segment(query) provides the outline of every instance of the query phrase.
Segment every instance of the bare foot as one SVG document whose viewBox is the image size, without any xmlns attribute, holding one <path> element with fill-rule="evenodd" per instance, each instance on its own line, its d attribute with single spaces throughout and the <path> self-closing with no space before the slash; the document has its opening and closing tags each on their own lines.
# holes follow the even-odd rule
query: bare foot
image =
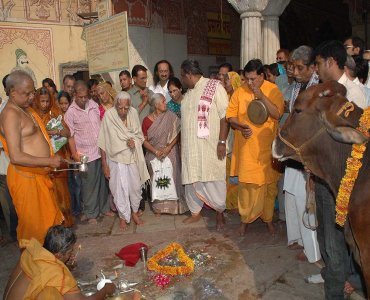
<svg viewBox="0 0 370 300">
<path fill-rule="evenodd" d="M 267 222 L 266 224 L 268 228 L 269 233 L 272 235 L 276 235 L 276 233 L 277 233 L 275 228 L 272 222 Z"/>
<path fill-rule="evenodd" d="M 120 230 L 121 228 L 123 232 L 124 231 L 127 229 L 127 224 L 125 220 L 124 219 L 120 219 Z"/>
<path fill-rule="evenodd" d="M 197 222 L 201 219 L 201 215 L 199 212 L 197 215 L 193 215 L 183 220 L 184 225 L 185 224 L 189 224 Z"/>
<path fill-rule="evenodd" d="M 137 213 L 132 213 L 132 217 L 134 221 L 137 225 L 143 225 L 144 223 L 140 218 L 139 214 L 138 216 L 138 211 Z"/>
<path fill-rule="evenodd" d="M 240 227 L 239 228 L 239 234 L 240 236 L 244 236 L 245 235 L 247 230 L 248 224 L 244 223 L 241 223 Z"/>
<path fill-rule="evenodd" d="M 161 212 L 156 210 L 153 210 L 155 217 L 161 217 Z"/>
<path fill-rule="evenodd" d="M 103 213 L 103 216 L 108 217 L 114 217 L 115 215 L 115 213 L 111 211 L 110 211 Z"/>
<path fill-rule="evenodd" d="M 303 251 L 299 252 L 296 256 L 296 259 L 303 262 L 309 261 L 308 260 L 304 252 Z"/>
<path fill-rule="evenodd" d="M 290 250 L 301 250 L 305 248 L 296 242 L 293 242 L 295 243 L 289 245 L 287 248 Z"/>
<path fill-rule="evenodd" d="M 96 225 L 97 223 L 97 219 L 95 218 L 91 218 L 89 219 L 88 220 L 88 224 Z"/>
<path fill-rule="evenodd" d="M 224 229 L 225 225 L 225 220 L 223 212 L 217 212 L 216 215 L 216 230 L 219 231 L 223 229 Z"/>
<path fill-rule="evenodd" d="M 137 216 L 140 217 L 143 215 L 143 212 L 140 208 L 137 213 Z"/>
</svg>

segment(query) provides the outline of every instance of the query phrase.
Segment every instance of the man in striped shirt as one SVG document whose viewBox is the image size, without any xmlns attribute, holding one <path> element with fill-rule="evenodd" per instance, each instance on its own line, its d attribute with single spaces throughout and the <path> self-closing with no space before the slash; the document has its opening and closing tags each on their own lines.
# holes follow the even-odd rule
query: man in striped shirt
<svg viewBox="0 0 370 300">
<path fill-rule="evenodd" d="M 82 220 L 88 219 L 89 224 L 97 224 L 97 219 L 100 215 L 111 216 L 114 214 L 110 211 L 108 200 L 108 190 L 102 170 L 100 149 L 97 144 L 97 140 L 100 127 L 100 118 L 98 106 L 93 100 L 88 98 L 88 88 L 85 82 L 81 81 L 77 81 L 75 85 L 75 98 L 65 115 L 65 120 L 71 131 L 71 137 L 69 140 L 69 145 L 71 150 L 72 156 L 75 161 L 80 161 L 80 156 L 84 155 L 88 156 L 88 170 L 86 174 L 81 174 L 82 188 L 83 211 L 84 215 L 80 218 Z"/>
</svg>

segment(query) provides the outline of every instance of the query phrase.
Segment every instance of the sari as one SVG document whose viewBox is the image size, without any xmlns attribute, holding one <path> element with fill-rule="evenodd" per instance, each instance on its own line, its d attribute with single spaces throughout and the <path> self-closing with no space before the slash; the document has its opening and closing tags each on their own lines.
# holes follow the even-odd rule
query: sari
<svg viewBox="0 0 370 300">
<path fill-rule="evenodd" d="M 69 190 L 68 185 L 68 171 L 53 172 L 51 178 L 53 182 L 53 191 L 59 208 L 64 216 L 64 221 L 63 225 L 67 227 L 71 227 L 74 223 L 71 210 L 71 199 Z M 47 112 L 43 113 L 40 106 L 40 99 L 36 96 L 33 104 L 33 108 L 38 115 L 41 119 L 45 127 L 49 121 L 53 118 L 57 118 L 59 115 L 63 115 L 62 111 L 57 105 L 54 97 L 50 94 L 50 105 Z M 71 156 L 70 151 L 67 144 L 55 153 L 64 159 L 69 159 Z M 64 120 L 62 122 L 64 128 L 68 127 Z"/>
<path fill-rule="evenodd" d="M 228 139 L 228 148 L 226 162 L 226 180 L 227 186 L 226 205 L 226 209 L 233 210 L 238 209 L 238 178 L 234 176 L 235 177 L 230 177 L 231 163 L 231 153 L 233 149 L 233 145 L 236 141 L 234 138 L 235 133 L 233 129 L 230 128 Z M 231 71 L 232 72 L 228 72 L 228 76 L 234 92 L 241 86 L 241 80 L 239 74 L 235 72 Z M 231 99 L 232 93 L 230 95 L 228 92 L 229 100 Z"/>
<path fill-rule="evenodd" d="M 184 195 L 184 188 L 181 182 L 181 167 L 179 146 L 177 142 L 173 147 L 168 155 L 173 167 L 173 178 L 175 185 L 177 194 L 179 199 L 177 200 L 154 200 L 152 203 L 153 210 L 158 213 L 177 214 L 181 214 L 189 210 L 186 203 Z M 180 132 L 180 121 L 176 114 L 169 110 L 160 114 L 152 123 L 148 130 L 148 142 L 156 149 L 164 148 L 173 141 Z M 155 155 L 151 152 L 147 151 L 145 158 L 151 178 L 153 178 L 153 170 L 150 161 L 154 159 Z"/>
</svg>

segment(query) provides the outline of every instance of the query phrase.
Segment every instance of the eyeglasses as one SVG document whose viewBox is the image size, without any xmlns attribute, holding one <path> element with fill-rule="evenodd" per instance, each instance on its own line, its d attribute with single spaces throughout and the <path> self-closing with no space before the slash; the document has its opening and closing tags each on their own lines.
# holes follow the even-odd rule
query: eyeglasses
<svg viewBox="0 0 370 300">
<path fill-rule="evenodd" d="M 353 48 L 355 47 L 352 45 L 344 45 L 344 46 L 346 49 Z"/>
<path fill-rule="evenodd" d="M 172 89 L 174 90 L 169 90 L 169 94 L 171 94 L 175 93 L 179 91 L 179 89 Z"/>
</svg>

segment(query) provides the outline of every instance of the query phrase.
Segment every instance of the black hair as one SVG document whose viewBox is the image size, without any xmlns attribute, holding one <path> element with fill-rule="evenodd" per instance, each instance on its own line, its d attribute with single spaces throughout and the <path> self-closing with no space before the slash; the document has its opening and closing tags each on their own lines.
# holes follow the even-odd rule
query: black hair
<svg viewBox="0 0 370 300">
<path fill-rule="evenodd" d="M 86 82 L 82 80 L 77 80 L 74 85 L 74 89 L 76 93 L 78 88 L 79 87 L 83 87 L 87 89 L 88 91 L 88 87 Z"/>
<path fill-rule="evenodd" d="M 268 69 L 271 73 L 272 74 L 275 76 L 279 76 L 280 75 L 278 65 L 277 63 L 273 63 L 267 66 Z"/>
<path fill-rule="evenodd" d="M 54 82 L 51 78 L 46 78 L 42 80 L 42 83 L 43 87 L 46 82 L 50 87 L 52 87 L 53 88 L 55 93 L 59 92 L 57 90 L 57 88 Z"/>
<path fill-rule="evenodd" d="M 125 75 L 130 78 L 131 78 L 131 73 L 127 70 L 123 70 L 119 73 L 119 77 L 123 76 L 121 75 Z"/>
<path fill-rule="evenodd" d="M 172 66 L 169 62 L 170 61 L 164 60 L 160 60 L 155 64 L 153 78 L 154 85 L 157 85 L 160 80 L 159 75 L 156 73 L 158 72 L 158 68 L 159 64 L 166 63 L 169 67 L 169 78 L 173 77 L 174 75 L 173 67 Z"/>
<path fill-rule="evenodd" d="M 233 68 L 231 64 L 226 62 L 227 63 L 224 63 L 220 65 L 219 66 L 218 68 L 219 70 L 224 67 L 224 68 L 228 68 L 228 72 L 234 71 L 233 70 Z"/>
<path fill-rule="evenodd" d="M 64 76 L 63 81 L 63 83 L 64 85 L 67 79 L 70 80 L 76 81 L 75 77 L 72 75 L 68 74 Z"/>
<path fill-rule="evenodd" d="M 367 60 L 363 59 L 360 55 L 355 55 L 357 56 L 353 56 L 353 58 L 356 64 L 355 71 L 355 76 L 361 81 L 359 82 L 365 83 L 367 79 L 368 75 L 369 67 Z"/>
<path fill-rule="evenodd" d="M 45 249 L 54 254 L 60 253 L 63 254 L 69 250 L 76 242 L 77 238 L 75 234 L 72 229 L 65 227 L 61 225 L 57 225 L 49 228 L 46 235 L 43 246 Z"/>
<path fill-rule="evenodd" d="M 59 100 L 63 97 L 65 97 L 68 101 L 70 105 L 72 101 L 72 100 L 69 94 L 70 93 L 64 92 L 66 91 L 61 91 L 58 95 L 57 99 L 59 103 L 61 101 Z"/>
<path fill-rule="evenodd" d="M 252 59 L 245 65 L 244 70 L 244 74 L 247 73 L 255 71 L 258 75 L 262 74 L 264 70 L 262 61 L 259 59 Z"/>
<path fill-rule="evenodd" d="M 199 65 L 199 62 L 195 60 L 188 59 L 184 61 L 183 61 L 181 65 L 181 68 L 185 74 L 199 75 L 203 75 L 203 73 Z"/>
<path fill-rule="evenodd" d="M 10 74 L 8 74 L 4 76 L 2 80 L 2 82 L 4 89 L 6 92 L 6 96 L 9 96 L 8 92 L 6 88 L 6 80 Z"/>
<path fill-rule="evenodd" d="M 139 71 L 143 71 L 146 72 L 147 70 L 147 68 L 142 65 L 135 65 L 132 70 L 131 75 L 132 73 L 132 77 L 137 77 Z"/>
<path fill-rule="evenodd" d="M 92 87 L 99 84 L 99 81 L 97 79 L 93 78 L 89 79 L 87 82 L 87 86 L 90 91 Z"/>
<path fill-rule="evenodd" d="M 335 60 L 339 68 L 343 70 L 347 58 L 347 54 L 346 50 L 344 46 L 340 41 L 334 40 L 329 40 L 331 41 L 326 41 L 320 44 L 314 51 L 314 56 L 312 57 L 316 57 L 319 56 L 326 60 L 327 59 L 331 57 Z"/>
<path fill-rule="evenodd" d="M 169 79 L 167 86 L 168 88 L 171 84 L 172 85 L 176 86 L 183 94 L 183 87 L 180 80 L 176 77 L 173 77 Z"/>
<path fill-rule="evenodd" d="M 354 47 L 355 48 L 360 48 L 359 56 L 360 55 L 362 55 L 364 51 L 365 44 L 364 40 L 357 36 L 350 36 L 345 39 L 345 41 L 350 39 L 352 40 L 352 44 Z"/>
</svg>

